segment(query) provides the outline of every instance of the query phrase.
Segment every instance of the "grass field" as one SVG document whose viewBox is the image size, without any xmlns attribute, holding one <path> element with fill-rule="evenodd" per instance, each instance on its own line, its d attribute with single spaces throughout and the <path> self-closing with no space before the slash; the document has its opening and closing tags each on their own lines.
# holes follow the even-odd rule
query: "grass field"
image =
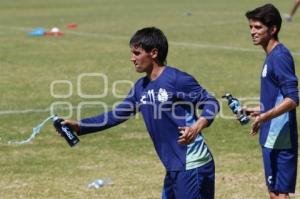
<svg viewBox="0 0 300 199">
<path fill-rule="evenodd" d="M 25 139 L 31 134 L 31 129 L 50 114 L 49 109 L 52 103 L 60 102 L 65 109 L 69 103 L 74 107 L 71 111 L 57 108 L 55 112 L 61 115 L 71 115 L 72 119 L 77 119 L 77 106 L 83 105 L 82 116 L 92 116 L 104 110 L 100 104 L 91 109 L 85 104 L 105 103 L 110 107 L 120 100 L 116 95 L 126 95 L 130 87 L 129 81 L 133 82 L 141 76 L 135 72 L 131 63 L 128 40 L 136 30 L 146 26 L 156 26 L 162 29 L 168 37 L 170 45 L 168 64 L 179 68 L 195 76 L 199 82 L 219 99 L 226 92 L 231 91 L 235 96 L 245 99 L 244 103 L 250 102 L 259 97 L 259 73 L 265 56 L 261 49 L 251 44 L 247 21 L 243 15 L 247 11 L 266 2 L 261 0 L 216 0 L 212 1 L 196 0 L 154 0 L 150 1 L 132 0 L 26 0 L 20 1 L 0 0 L 0 164 L 0 198 L 9 199 L 24 198 L 29 199 L 72 198 L 151 199 L 160 198 L 164 171 L 162 165 L 158 159 L 140 116 L 116 127 L 100 133 L 82 137 L 78 146 L 71 148 L 55 132 L 49 122 L 36 139 L 25 145 L 10 145 L 8 141 Z M 249 136 L 249 126 L 240 126 L 234 119 L 227 119 L 231 115 L 224 101 L 221 113 L 212 126 L 204 131 L 206 140 L 214 155 L 216 166 L 216 199 L 263 199 L 267 197 L 263 174 L 261 155 L 257 139 Z M 293 23 L 283 22 L 280 39 L 294 54 L 298 77 L 300 60 L 299 33 L 300 15 L 296 15 Z M 37 27 L 43 27 L 48 30 L 57 25 L 65 34 L 61 37 L 28 37 L 26 33 Z M 114 184 L 96 190 L 87 188 L 87 184 L 98 178 L 112 178 Z M 90 95 L 102 94 L 105 89 L 102 79 L 97 76 L 85 76 L 80 80 L 80 75 L 89 73 L 106 75 L 108 82 L 106 96 L 97 98 L 86 98 L 81 94 Z M 268 1 L 274 3 L 282 13 L 289 11 L 292 1 Z M 53 91 L 55 95 L 51 94 L 51 85 L 58 80 L 66 80 L 72 85 L 55 83 Z M 72 30 L 66 29 L 67 23 L 76 22 L 78 27 Z M 292 198 L 300 198 L 300 178 L 298 178 L 297 192 Z M 127 79 L 127 83 L 120 82 Z"/>
</svg>

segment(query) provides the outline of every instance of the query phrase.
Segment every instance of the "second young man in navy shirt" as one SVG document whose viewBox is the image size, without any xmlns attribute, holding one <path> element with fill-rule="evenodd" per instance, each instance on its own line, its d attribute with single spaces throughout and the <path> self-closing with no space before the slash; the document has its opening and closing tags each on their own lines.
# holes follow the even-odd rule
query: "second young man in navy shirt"
<svg viewBox="0 0 300 199">
<path fill-rule="evenodd" d="M 252 125 L 251 134 L 253 135 L 257 134 L 260 128 L 260 144 L 262 148 L 262 152 L 265 174 L 265 178 L 269 193 L 271 199 L 289 199 L 289 193 L 294 193 L 296 184 L 298 148 L 298 138 L 296 114 L 296 108 L 299 102 L 298 93 L 298 80 L 296 76 L 294 62 L 290 52 L 278 39 L 278 34 L 280 30 L 282 20 L 279 11 L 271 4 L 267 4 L 246 13 L 246 17 L 249 19 L 250 32 L 252 39 L 254 45 L 261 45 L 266 54 L 266 58 L 262 68 L 261 77 L 260 102 L 260 107 L 252 109 L 246 109 L 255 119 Z"/>
</svg>

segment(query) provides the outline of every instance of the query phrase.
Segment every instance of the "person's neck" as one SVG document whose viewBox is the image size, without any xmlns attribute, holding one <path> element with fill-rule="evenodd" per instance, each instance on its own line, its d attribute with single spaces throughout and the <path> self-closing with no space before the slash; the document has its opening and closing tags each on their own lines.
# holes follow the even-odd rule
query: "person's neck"
<svg viewBox="0 0 300 199">
<path fill-rule="evenodd" d="M 165 65 L 161 65 L 155 64 L 152 69 L 148 74 L 147 72 L 147 77 L 152 81 L 156 80 L 161 74 L 165 68 Z"/>
<path fill-rule="evenodd" d="M 267 55 L 268 54 L 279 44 L 279 41 L 274 39 L 271 39 L 267 44 L 263 46 L 263 48 Z"/>
</svg>

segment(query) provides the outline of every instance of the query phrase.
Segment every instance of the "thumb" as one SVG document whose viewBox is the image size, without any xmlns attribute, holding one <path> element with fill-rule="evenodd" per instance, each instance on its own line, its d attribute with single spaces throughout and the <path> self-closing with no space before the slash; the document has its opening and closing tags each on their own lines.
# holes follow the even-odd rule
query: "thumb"
<svg viewBox="0 0 300 199">
<path fill-rule="evenodd" d="M 187 127 L 178 127 L 178 128 L 180 132 L 181 133 L 185 133 L 187 129 Z"/>
<path fill-rule="evenodd" d="M 187 127 L 178 127 L 179 130 L 184 131 L 186 128 Z"/>
<path fill-rule="evenodd" d="M 185 133 L 186 127 L 178 127 L 180 135 L 183 135 Z"/>
<path fill-rule="evenodd" d="M 67 120 L 67 119 L 63 121 L 62 120 L 61 124 L 72 124 L 76 123 L 76 122 L 72 120 Z"/>
<path fill-rule="evenodd" d="M 249 115 L 252 117 L 256 117 L 260 115 L 260 112 L 253 112 Z"/>
</svg>

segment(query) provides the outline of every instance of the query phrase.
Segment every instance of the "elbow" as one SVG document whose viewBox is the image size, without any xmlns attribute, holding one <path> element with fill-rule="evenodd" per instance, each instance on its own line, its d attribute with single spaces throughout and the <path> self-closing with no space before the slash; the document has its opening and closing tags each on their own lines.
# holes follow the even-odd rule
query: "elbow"
<svg viewBox="0 0 300 199">
<path fill-rule="evenodd" d="M 299 105 L 299 101 L 298 92 L 297 95 L 292 95 L 288 97 L 292 103 L 293 108 L 295 108 Z"/>
<path fill-rule="evenodd" d="M 290 106 L 290 110 L 295 109 L 297 108 L 299 104 L 299 100 L 298 96 L 296 97 L 291 97 L 293 96 L 287 98 L 289 101 Z"/>
<path fill-rule="evenodd" d="M 213 109 L 212 109 L 214 113 L 214 115 L 217 115 L 220 111 L 220 105 L 218 101 L 218 100 L 215 99 L 211 101 L 211 102 Z"/>
<path fill-rule="evenodd" d="M 293 105 L 294 107 L 292 108 L 297 108 L 299 105 L 299 100 L 295 101 L 293 101 Z"/>
<path fill-rule="evenodd" d="M 204 108 L 203 106 L 203 111 L 201 115 L 203 117 L 208 121 L 208 126 L 210 126 L 210 125 L 213 121 L 219 112 L 220 111 L 220 107 L 219 102 L 215 99 L 213 100 L 211 100 L 206 102 Z"/>
</svg>

